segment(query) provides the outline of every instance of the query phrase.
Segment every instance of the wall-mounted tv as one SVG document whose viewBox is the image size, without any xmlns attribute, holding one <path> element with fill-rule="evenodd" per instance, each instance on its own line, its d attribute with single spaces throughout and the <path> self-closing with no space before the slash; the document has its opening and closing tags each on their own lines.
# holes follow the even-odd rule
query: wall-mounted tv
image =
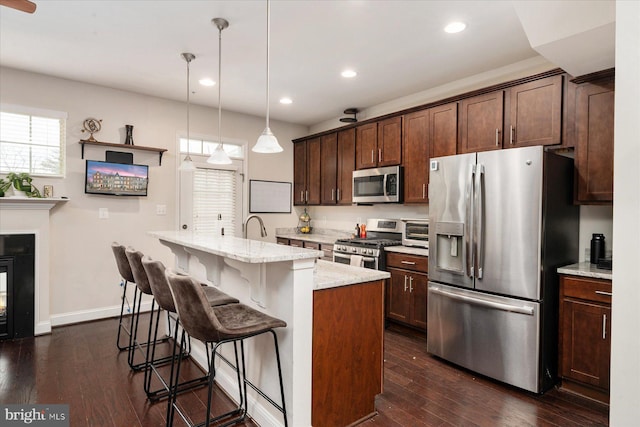
<svg viewBox="0 0 640 427">
<path fill-rule="evenodd" d="M 148 165 L 123 164 L 103 161 L 87 160 L 86 163 L 85 186 L 85 193 L 90 194 L 112 195 L 125 196 L 147 196 L 148 178 Z"/>
</svg>

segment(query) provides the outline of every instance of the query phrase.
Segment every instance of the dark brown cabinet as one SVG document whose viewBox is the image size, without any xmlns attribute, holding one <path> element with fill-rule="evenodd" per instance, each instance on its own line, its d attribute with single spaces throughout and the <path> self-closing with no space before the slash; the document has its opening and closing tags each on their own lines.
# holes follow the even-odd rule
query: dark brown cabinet
<svg viewBox="0 0 640 427">
<path fill-rule="evenodd" d="M 325 205 L 346 204 L 352 204 L 352 174 L 355 167 L 355 130 L 354 128 L 321 136 L 321 204 Z"/>
<path fill-rule="evenodd" d="M 423 330 L 427 330 L 427 314 L 428 258 L 422 256 L 393 253 L 387 253 L 388 272 L 392 275 L 387 283 L 386 300 L 386 307 L 385 311 L 387 319 L 397 321 Z"/>
<path fill-rule="evenodd" d="M 456 102 L 416 112 L 403 116 L 403 138 L 404 194 L 404 202 L 409 203 L 428 203 L 428 195 L 429 161 L 431 157 L 436 157 L 456 154 L 457 134 L 457 104 Z"/>
<path fill-rule="evenodd" d="M 374 123 L 365 124 L 356 128 L 356 169 L 363 169 L 384 166 L 400 165 L 402 161 L 402 116 L 394 117 Z"/>
<path fill-rule="evenodd" d="M 308 140 L 294 144 L 294 205 L 316 205 L 320 204 L 321 197 L 320 190 L 321 142 L 320 138 L 313 138 Z"/>
<path fill-rule="evenodd" d="M 337 140 L 337 133 L 331 133 L 321 137 L 321 204 L 335 204 L 336 202 L 338 153 Z"/>
<path fill-rule="evenodd" d="M 505 111 L 504 148 L 540 145 L 557 145 L 562 143 L 562 110 L 563 76 L 557 75 L 514 86 L 509 89 L 505 101 Z"/>
<path fill-rule="evenodd" d="M 576 200 L 582 204 L 609 204 L 613 202 L 613 165 L 614 143 L 614 92 L 615 88 L 613 78 L 581 84 L 575 87 L 574 128 L 576 159 Z"/>
<path fill-rule="evenodd" d="M 504 91 L 497 91 L 464 99 L 460 101 L 460 119 L 459 126 L 460 138 L 457 153 L 465 153 L 501 149 L 503 140 L 503 125 Z"/>
<path fill-rule="evenodd" d="M 595 279 L 561 275 L 560 282 L 560 313 L 559 358 L 562 387 L 608 403 L 610 371 L 611 324 L 611 305 L 612 285 L 610 280 Z"/>
</svg>

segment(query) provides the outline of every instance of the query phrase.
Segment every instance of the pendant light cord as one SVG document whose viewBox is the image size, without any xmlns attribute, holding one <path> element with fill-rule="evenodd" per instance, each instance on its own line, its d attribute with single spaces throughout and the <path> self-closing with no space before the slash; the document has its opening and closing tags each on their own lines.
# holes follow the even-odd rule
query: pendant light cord
<svg viewBox="0 0 640 427">
<path fill-rule="evenodd" d="M 270 88 L 270 28 L 270 2 L 271 1 L 267 0 L 267 66 L 266 81 L 267 85 L 266 96 L 266 129 L 269 129 L 269 110 Z"/>
<path fill-rule="evenodd" d="M 187 65 L 187 159 L 190 159 L 190 65 L 191 59 L 186 57 Z"/>
<path fill-rule="evenodd" d="M 221 35 L 223 27 L 218 25 L 219 33 L 219 51 L 218 84 L 218 141 L 220 145 L 220 148 L 222 148 L 221 129 L 221 112 L 222 108 L 221 97 L 221 66 L 222 50 Z"/>
</svg>

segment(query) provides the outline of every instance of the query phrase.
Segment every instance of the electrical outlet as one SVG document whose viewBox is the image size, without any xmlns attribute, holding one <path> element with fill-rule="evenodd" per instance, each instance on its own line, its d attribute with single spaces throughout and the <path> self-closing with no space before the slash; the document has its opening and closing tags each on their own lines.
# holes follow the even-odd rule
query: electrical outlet
<svg viewBox="0 0 640 427">
<path fill-rule="evenodd" d="M 356 219 L 356 223 L 360 224 L 362 223 L 362 219 L 361 217 L 357 217 Z"/>
<path fill-rule="evenodd" d="M 109 217 L 109 213 L 108 208 L 99 208 L 99 219 L 108 219 Z"/>
<path fill-rule="evenodd" d="M 167 206 L 163 204 L 158 204 L 156 207 L 156 214 L 159 215 L 166 215 L 167 213 Z"/>
</svg>

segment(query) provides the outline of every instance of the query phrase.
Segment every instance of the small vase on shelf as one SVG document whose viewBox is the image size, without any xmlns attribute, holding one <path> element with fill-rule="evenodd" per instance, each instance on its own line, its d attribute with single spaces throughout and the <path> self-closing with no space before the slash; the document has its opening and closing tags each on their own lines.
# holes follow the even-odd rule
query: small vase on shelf
<svg viewBox="0 0 640 427">
<path fill-rule="evenodd" d="M 126 132 L 125 145 L 134 145 L 133 138 L 133 134 L 132 136 L 133 130 L 133 125 L 125 125 Z"/>
</svg>

